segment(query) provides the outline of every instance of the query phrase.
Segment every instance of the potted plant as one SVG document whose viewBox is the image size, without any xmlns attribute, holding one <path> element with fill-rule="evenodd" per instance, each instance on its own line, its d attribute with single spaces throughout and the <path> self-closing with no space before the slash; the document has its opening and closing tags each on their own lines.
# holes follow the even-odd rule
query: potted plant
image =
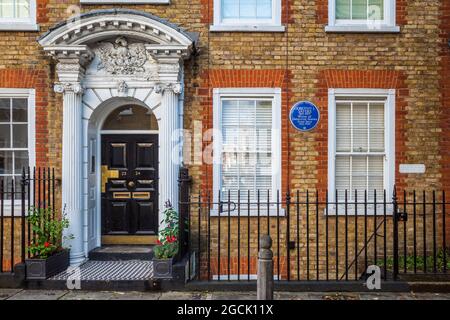
<svg viewBox="0 0 450 320">
<path fill-rule="evenodd" d="M 154 248 L 153 268 L 154 272 L 154 278 L 157 279 L 172 278 L 172 266 L 174 261 L 174 257 L 177 255 L 179 248 L 178 236 L 179 232 L 179 218 L 178 213 L 174 210 L 169 202 L 166 203 L 166 208 L 163 219 L 161 222 L 165 226 L 159 233 L 157 244 Z"/>
<path fill-rule="evenodd" d="M 30 254 L 30 258 L 25 260 L 26 268 L 26 275 L 27 279 L 36 280 L 43 280 L 67 269 L 69 265 L 69 249 L 62 246 L 63 240 L 73 238 L 72 235 L 63 237 L 63 231 L 69 226 L 69 222 L 64 213 L 60 219 L 53 219 L 54 211 L 50 208 L 31 208 L 29 213 L 28 220 L 30 224 L 32 233 L 31 240 L 28 250 Z"/>
</svg>

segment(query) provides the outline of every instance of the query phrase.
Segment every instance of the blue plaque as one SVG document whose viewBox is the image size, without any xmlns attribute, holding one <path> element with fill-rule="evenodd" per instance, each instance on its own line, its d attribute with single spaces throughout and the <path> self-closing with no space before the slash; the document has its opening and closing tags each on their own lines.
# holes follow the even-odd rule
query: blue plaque
<svg viewBox="0 0 450 320">
<path fill-rule="evenodd" d="M 294 128 L 300 131 L 309 131 L 314 129 L 318 125 L 320 118 L 320 113 L 318 108 L 312 103 L 308 101 L 302 101 L 297 103 L 291 108 L 289 118 L 290 116 L 290 121 Z"/>
</svg>

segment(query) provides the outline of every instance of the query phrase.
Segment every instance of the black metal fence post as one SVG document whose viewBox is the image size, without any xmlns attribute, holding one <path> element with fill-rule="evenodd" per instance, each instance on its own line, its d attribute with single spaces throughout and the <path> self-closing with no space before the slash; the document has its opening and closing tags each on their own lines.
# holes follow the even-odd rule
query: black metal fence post
<svg viewBox="0 0 450 320">
<path fill-rule="evenodd" d="M 398 250 L 398 217 L 399 219 L 398 212 L 398 208 L 397 195 L 395 186 L 394 185 L 393 200 L 393 280 L 397 280 L 398 275 L 399 271 Z"/>
<path fill-rule="evenodd" d="M 185 254 L 189 245 L 188 240 L 187 229 L 186 222 L 188 221 L 189 209 L 190 186 L 191 178 L 189 174 L 188 168 L 182 166 L 179 171 L 179 177 L 178 181 L 179 185 L 179 249 L 178 258 L 181 259 Z"/>
</svg>

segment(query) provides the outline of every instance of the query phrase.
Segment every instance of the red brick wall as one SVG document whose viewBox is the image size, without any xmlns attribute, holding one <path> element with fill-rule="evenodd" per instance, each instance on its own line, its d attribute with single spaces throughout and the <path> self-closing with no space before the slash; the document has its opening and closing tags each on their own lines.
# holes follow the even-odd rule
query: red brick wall
<svg viewBox="0 0 450 320">
<path fill-rule="evenodd" d="M 46 23 L 49 21 L 48 14 L 48 1 L 50 0 L 38 0 L 36 1 L 37 11 L 37 22 L 40 23 Z"/>
<path fill-rule="evenodd" d="M 35 148 L 36 156 L 36 166 L 45 166 L 48 162 L 48 125 L 47 117 L 48 97 L 47 70 L 29 69 L 2 69 L 0 72 L 0 88 L 19 88 L 36 89 L 36 99 L 35 114 L 36 122 L 35 126 L 36 138 L 36 144 Z"/>
<path fill-rule="evenodd" d="M 324 24 L 328 24 L 328 4 L 329 0 L 317 0 L 317 22 L 320 23 Z M 406 10 L 407 0 L 393 0 L 396 1 L 396 21 L 397 25 L 403 25 L 407 23 L 406 20 Z"/>
<path fill-rule="evenodd" d="M 441 71 L 440 84 L 442 96 L 441 124 L 442 128 L 441 153 L 442 157 L 441 161 L 442 179 L 442 184 L 444 189 L 449 190 L 450 182 L 450 50 L 448 41 L 450 40 L 450 1 L 443 1 L 440 14 L 441 22 L 441 52 L 440 56 L 441 60 L 440 63 Z M 450 211 L 447 211 L 446 227 L 447 231 L 447 245 L 450 246 Z M 450 193 L 448 198 L 450 198 Z"/>
<path fill-rule="evenodd" d="M 405 78 L 402 72 L 385 70 L 386 71 L 329 70 L 324 70 L 319 73 L 317 88 L 316 102 L 321 112 L 321 120 L 318 127 L 318 132 L 319 140 L 317 144 L 318 178 L 317 189 L 326 191 L 328 179 L 328 89 L 333 88 L 357 88 L 380 89 L 396 89 L 396 131 L 395 135 L 396 141 L 396 163 L 395 168 L 396 185 L 401 189 L 406 187 L 404 179 L 398 172 L 399 164 L 405 162 L 406 154 L 405 140 L 406 142 L 405 128 L 406 100 L 409 95 L 409 91 L 405 84 Z"/>
<path fill-rule="evenodd" d="M 286 191 L 289 174 L 288 143 L 289 145 L 288 134 L 289 126 L 287 122 L 289 109 L 289 97 L 292 96 L 291 90 L 289 85 L 291 77 L 290 71 L 280 69 L 260 70 L 224 70 L 210 70 L 205 72 L 202 76 L 202 85 L 197 90 L 197 94 L 200 98 L 203 109 L 203 127 L 204 131 L 213 128 L 213 111 L 212 90 L 215 88 L 282 88 L 281 114 L 282 124 L 282 132 L 281 136 L 282 142 L 282 189 Z M 213 169 L 212 165 L 204 164 L 203 169 L 202 190 L 212 190 L 213 184 L 212 177 Z M 205 141 L 205 146 L 211 142 Z"/>
</svg>

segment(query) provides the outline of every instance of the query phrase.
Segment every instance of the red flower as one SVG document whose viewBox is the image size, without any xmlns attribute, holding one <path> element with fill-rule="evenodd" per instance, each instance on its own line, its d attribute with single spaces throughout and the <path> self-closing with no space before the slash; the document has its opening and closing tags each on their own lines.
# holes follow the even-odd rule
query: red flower
<svg viewBox="0 0 450 320">
<path fill-rule="evenodd" d="M 51 244 L 49 242 L 45 242 L 44 245 L 45 248 L 48 248 Z"/>
<path fill-rule="evenodd" d="M 171 242 L 171 238 L 172 237 L 168 236 L 166 237 L 166 241 L 170 243 Z"/>
<path fill-rule="evenodd" d="M 161 245 L 161 241 L 158 239 L 157 238 L 156 243 L 159 245 Z"/>
</svg>

